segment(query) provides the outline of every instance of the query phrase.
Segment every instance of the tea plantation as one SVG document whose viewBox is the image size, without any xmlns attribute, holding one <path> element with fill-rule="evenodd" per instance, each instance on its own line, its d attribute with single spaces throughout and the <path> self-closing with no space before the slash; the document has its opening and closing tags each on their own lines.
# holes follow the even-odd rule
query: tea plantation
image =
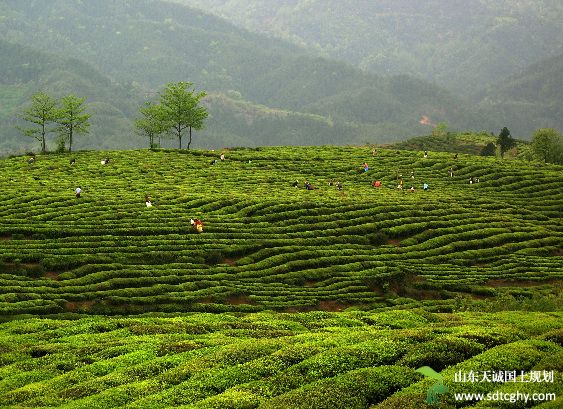
<svg viewBox="0 0 563 409">
<path fill-rule="evenodd" d="M 168 151 L 76 152 L 76 164 L 70 165 L 68 155 L 39 156 L 31 166 L 23 156 L 0 161 L 0 285 L 0 313 L 4 315 L 76 312 L 112 314 L 180 311 L 339 310 L 351 306 L 362 308 L 431 304 L 438 311 L 449 311 L 456 294 L 468 300 L 494 296 L 505 291 L 515 296 L 552 295 L 560 290 L 563 277 L 563 167 L 462 155 L 455 161 L 449 153 L 431 152 L 426 159 L 420 152 L 379 150 L 374 157 L 370 148 L 334 147 L 301 148 L 297 147 L 227 150 L 225 160 L 209 165 L 220 153 L 205 151 Z M 194 233 L 189 220 L 194 218 L 204 221 L 204 234 Z M 404 191 L 397 189 L 397 174 L 403 175 Z M 343 192 L 328 183 L 332 179 L 343 183 Z M 366 160 L 370 166 L 369 172 L 357 171 Z M 154 205 L 147 209 L 144 200 L 147 193 Z M 81 185 L 82 198 L 74 197 L 74 189 Z M 303 189 L 305 179 L 318 189 Z M 371 187 L 374 180 L 382 180 L 382 188 Z M 102 166 L 99 161 L 107 156 L 111 163 Z M 479 178 L 479 183 L 469 184 L 469 177 Z M 455 176 L 447 176 L 451 167 Z"/>
<path fill-rule="evenodd" d="M 428 389 L 436 382 L 414 371 L 424 364 L 441 373 L 450 392 L 441 397 L 443 407 L 492 407 L 469 401 L 456 402 L 454 393 L 491 393 L 496 390 L 505 393 L 552 393 L 563 397 L 563 384 L 560 377 L 563 370 L 563 313 L 480 313 L 438 314 L 417 310 L 392 310 L 385 312 L 330 312 L 286 313 L 264 312 L 247 314 L 223 313 L 219 314 L 197 313 L 168 318 L 148 317 L 110 318 L 92 317 L 73 320 L 29 319 L 0 324 L 0 401 L 5 407 L 116 408 L 339 408 L 345 409 L 364 408 L 392 409 L 438 407 L 425 404 Z M 455 381 L 455 374 L 461 371 L 515 372 L 527 382 L 534 374 L 541 374 L 541 382 L 463 383 Z M 517 405 L 506 403 L 497 407 L 517 407 L 560 408 L 563 399 Z"/>
<path fill-rule="evenodd" d="M 27 156 L 0 160 L 0 316 L 5 322 L 0 325 L 0 407 L 255 408 L 421 408 L 433 382 L 414 370 L 426 365 L 441 373 L 450 392 L 443 396 L 441 407 L 491 407 L 491 402 L 455 402 L 453 392 L 516 391 L 563 392 L 559 370 L 563 370 L 563 301 L 563 167 L 532 162 L 446 153 L 384 149 L 328 147 L 283 147 L 225 150 L 225 161 L 219 160 L 219 151 L 150 150 L 40 155 L 29 165 Z M 556 372 L 554 383 L 460 384 L 452 379 L 458 371 Z M 562 400 L 501 405 L 492 407 L 561 407 Z M 198 217 L 204 224 L 203 234 L 195 232 L 189 222 Z M 145 194 L 151 196 L 153 207 L 145 207 Z M 306 179 L 317 189 L 303 189 Z M 83 192 L 78 199 L 73 192 L 80 186 Z M 396 189 L 401 178 L 405 189 Z"/>
</svg>

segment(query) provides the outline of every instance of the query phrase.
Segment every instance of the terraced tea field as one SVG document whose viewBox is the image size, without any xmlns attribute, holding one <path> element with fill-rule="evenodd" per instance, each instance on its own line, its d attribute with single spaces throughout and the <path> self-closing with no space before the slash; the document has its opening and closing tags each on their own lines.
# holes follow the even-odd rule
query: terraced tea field
<svg viewBox="0 0 563 409">
<path fill-rule="evenodd" d="M 563 167 L 504 160 L 433 152 L 426 158 L 419 152 L 380 149 L 374 157 L 368 148 L 339 147 L 226 149 L 226 160 L 214 163 L 221 152 L 173 151 L 81 152 L 71 155 L 38 156 L 32 165 L 23 157 L 0 160 L 0 316 L 5 322 L 0 325 L 0 407 L 15 408 L 339 408 L 422 409 L 436 384 L 415 370 L 428 365 L 443 376 L 439 408 L 519 407 L 561 408 L 563 392 L 563 315 L 560 311 L 563 276 Z M 457 400 L 455 393 L 541 393 L 544 399 L 521 403 Z M 523 382 L 456 382 L 455 374 L 472 372 L 519 373 Z M 204 233 L 195 233 L 189 222 L 197 217 L 204 222 Z M 145 207 L 144 195 L 151 195 L 153 207 Z M 399 174 L 405 182 L 405 190 L 397 189 Z M 79 185 L 83 189 L 80 199 L 73 193 Z M 317 189 L 303 189 L 305 179 Z M 342 192 L 329 180 L 343 183 Z M 383 182 L 380 188 L 371 187 L 374 180 Z M 469 312 L 511 310 L 545 311 Z M 369 172 L 360 168 L 367 160 Z"/>
<path fill-rule="evenodd" d="M 432 152 L 425 159 L 421 152 L 380 149 L 374 157 L 367 147 L 287 147 L 226 150 L 226 160 L 210 164 L 221 152 L 199 151 L 177 151 L 77 152 L 75 165 L 69 165 L 70 155 L 38 156 L 35 164 L 28 165 L 26 156 L 0 160 L 0 315 L 71 313 L 118 314 L 150 312 L 292 311 L 325 310 L 426 307 L 430 311 L 450 311 L 460 304 L 508 294 L 519 298 L 560 297 L 563 274 L 563 167 L 464 155 L 454 161 L 452 154 Z M 200 235 L 189 226 L 192 218 L 202 219 L 206 229 Z M 396 189 L 398 173 L 405 181 L 405 190 Z M 302 182 L 308 180 L 318 189 L 305 191 Z M 343 183 L 343 192 L 328 183 L 332 179 Z M 153 208 L 145 207 L 144 195 L 151 195 Z M 370 167 L 368 172 L 357 171 L 366 160 Z M 81 185 L 82 198 L 74 197 L 74 189 Z M 382 180 L 382 188 L 371 187 L 373 180 Z M 110 157 L 109 165 L 99 164 L 104 157 Z M 469 177 L 479 178 L 479 183 L 469 184 Z M 454 177 L 447 176 L 453 166 Z M 299 179 L 298 189 L 291 183 Z"/>
<path fill-rule="evenodd" d="M 563 392 L 563 346 L 563 313 L 478 313 L 436 314 L 418 310 L 393 310 L 385 312 L 330 312 L 286 313 L 264 312 L 247 314 L 225 313 L 220 314 L 196 313 L 167 318 L 158 317 L 114 318 L 91 317 L 74 320 L 28 319 L 0 324 L 0 402 L 6 407 L 16 408 L 47 407 L 72 408 L 234 408 L 373 409 L 456 408 L 513 408 L 534 407 L 546 409 L 561 408 Z M 415 371 L 424 364 L 441 373 L 448 391 L 439 395 L 440 405 L 426 405 L 427 393 L 437 381 Z M 529 394 L 531 401 L 476 402 L 456 398 L 456 393 L 513 394 Z M 515 372 L 519 381 L 483 381 L 481 377 Z M 456 374 L 479 374 L 476 382 L 463 382 Z"/>
</svg>

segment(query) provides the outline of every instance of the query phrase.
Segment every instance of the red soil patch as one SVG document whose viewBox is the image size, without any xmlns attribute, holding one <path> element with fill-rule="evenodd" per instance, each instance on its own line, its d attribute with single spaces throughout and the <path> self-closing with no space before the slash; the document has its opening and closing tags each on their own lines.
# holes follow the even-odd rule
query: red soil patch
<svg viewBox="0 0 563 409">
<path fill-rule="evenodd" d="M 439 290 L 418 288 L 414 285 L 427 282 L 423 277 L 417 276 L 407 276 L 399 281 L 393 280 L 389 280 L 389 291 L 398 295 L 398 296 L 410 298 L 417 300 L 439 300 L 444 298 Z M 373 285 L 370 289 L 380 296 L 384 296 L 385 293 L 382 286 L 373 287 Z"/>
<path fill-rule="evenodd" d="M 395 292 L 400 296 L 414 299 L 419 300 L 438 300 L 443 299 L 441 292 L 437 290 L 415 288 L 406 286 L 401 288 L 396 288 Z"/>
<path fill-rule="evenodd" d="M 248 304 L 252 304 L 254 303 L 250 300 L 248 296 L 244 295 L 235 295 L 237 296 L 232 296 L 228 298 L 227 297 L 226 303 L 232 305 Z"/>
<path fill-rule="evenodd" d="M 553 252 L 553 255 L 556 256 L 563 256 L 563 248 L 562 248 L 560 249 L 559 249 Z"/>
<path fill-rule="evenodd" d="M 5 241 L 12 240 L 12 237 L 10 236 L 0 236 L 0 241 Z"/>
<path fill-rule="evenodd" d="M 83 301 L 69 302 L 65 303 L 64 308 L 68 311 L 74 312 L 77 311 L 89 311 L 94 303 L 94 301 L 89 300 L 87 301 Z"/>
<path fill-rule="evenodd" d="M 4 263 L 5 266 L 11 268 L 22 268 L 30 270 L 40 267 L 40 264 L 38 263 Z"/>
<path fill-rule="evenodd" d="M 397 239 L 389 239 L 387 243 L 398 247 L 399 245 L 400 247 L 400 241 Z"/>
<path fill-rule="evenodd" d="M 488 280 L 487 285 L 493 287 L 528 287 L 539 286 L 549 284 L 551 284 L 562 281 L 558 279 L 551 279 L 538 281 L 532 280 L 520 280 L 498 279 Z"/>
<path fill-rule="evenodd" d="M 314 287 L 317 283 L 317 281 L 305 281 L 303 285 L 305 287 Z"/>
<path fill-rule="evenodd" d="M 319 309 L 324 311 L 335 312 L 339 312 L 351 306 L 346 304 L 345 304 L 337 302 L 338 301 L 319 301 Z"/>
<path fill-rule="evenodd" d="M 227 264 L 231 266 L 235 265 L 236 261 L 236 260 L 228 258 L 226 258 L 223 260 L 223 264 Z"/>
<path fill-rule="evenodd" d="M 315 307 L 311 306 L 302 306 L 300 307 L 289 307 L 284 310 L 288 313 L 295 313 L 313 311 L 317 310 Z"/>
<path fill-rule="evenodd" d="M 44 277 L 52 280 L 58 281 L 59 279 L 59 274 L 55 272 L 46 272 L 44 275 Z"/>
<path fill-rule="evenodd" d="M 32 269 L 40 266 L 40 264 L 38 263 L 21 263 L 19 265 L 25 268 Z"/>
<path fill-rule="evenodd" d="M 347 304 L 338 302 L 338 301 L 329 300 L 327 301 L 320 301 L 317 306 L 303 306 L 289 307 L 284 309 L 285 312 L 290 313 L 295 313 L 316 311 L 339 312 L 354 305 L 358 306 L 359 305 L 361 306 L 363 304 Z"/>
<path fill-rule="evenodd" d="M 200 303 L 204 304 L 208 304 L 213 303 L 213 301 L 211 297 L 205 297 L 198 301 Z"/>
</svg>

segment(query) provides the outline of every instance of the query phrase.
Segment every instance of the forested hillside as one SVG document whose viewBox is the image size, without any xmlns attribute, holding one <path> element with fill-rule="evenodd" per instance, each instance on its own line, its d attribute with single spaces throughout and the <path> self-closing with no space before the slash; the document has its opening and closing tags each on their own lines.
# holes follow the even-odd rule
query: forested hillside
<svg viewBox="0 0 563 409">
<path fill-rule="evenodd" d="M 68 0 L 54 2 L 12 1 L 0 3 L 0 35 L 10 43 L 27 45 L 39 50 L 47 50 L 61 58 L 79 58 L 101 73 L 93 76 L 106 76 L 105 82 L 134 93 L 129 102 L 153 98 L 165 82 L 191 80 L 197 87 L 219 96 L 220 106 L 210 105 L 211 116 L 206 130 L 201 133 L 200 146 L 286 144 L 386 142 L 427 132 L 428 128 L 417 123 L 422 115 L 430 115 L 435 122 L 448 121 L 453 128 L 496 129 L 503 125 L 469 108 L 467 104 L 437 86 L 405 77 L 384 77 L 366 73 L 345 64 L 313 56 L 306 50 L 285 42 L 250 33 L 235 27 L 225 21 L 180 5 L 147 0 L 134 2 L 99 0 L 78 3 Z M 131 133 L 120 125 L 117 139 L 128 138 L 124 143 L 111 138 L 113 148 L 131 146 Z M 6 100 L 2 115 L 6 120 L 21 101 L 12 96 Z M 55 70 L 51 72 L 48 64 L 42 68 L 42 75 L 57 78 L 56 83 L 65 82 L 66 76 Z M 119 106 L 119 90 L 115 99 L 109 97 L 106 102 L 114 104 L 131 120 L 130 109 Z M 43 80 L 35 78 L 31 84 L 24 77 L 18 84 L 28 86 L 28 94 Z M 16 84 L 7 78 L 4 85 L 11 88 Z M 248 112 L 260 112 L 259 116 L 248 116 Z M 64 89 L 73 89 L 71 80 Z M 83 96 L 93 101 L 88 91 Z M 244 104 L 246 113 L 240 114 Z M 80 94 L 80 87 L 73 92 Z M 13 130 L 6 133 L 15 136 Z"/>
<path fill-rule="evenodd" d="M 563 49 L 563 4 L 557 0 L 433 0 L 421 2 L 416 0 L 345 1 L 337 0 L 173 0 L 180 3 L 197 6 L 216 13 L 253 30 L 284 38 L 315 49 L 321 54 L 342 60 L 376 73 L 409 74 L 430 80 L 457 92 L 470 93 L 501 80 L 542 59 L 560 53 Z"/>
<path fill-rule="evenodd" d="M 71 93 L 86 97 L 92 119 L 91 135 L 76 142 L 79 148 L 121 148 L 146 146 L 146 142 L 134 135 L 131 124 L 142 101 L 155 98 L 165 83 L 173 81 L 190 81 L 211 95 L 205 102 L 211 112 L 205 128 L 195 140 L 196 146 L 202 147 L 345 143 L 384 143 L 429 133 L 431 128 L 418 123 L 426 115 L 432 123 L 447 122 L 450 129 L 496 132 L 507 125 L 516 137 L 529 138 L 535 128 L 548 126 L 560 128 L 560 111 L 556 99 L 545 100 L 544 95 L 532 96 L 537 84 L 542 83 L 543 90 L 557 78 L 557 70 L 545 69 L 540 80 L 530 81 L 526 100 L 506 90 L 512 80 L 507 80 L 497 91 L 494 86 L 481 93 L 472 103 L 437 86 L 407 75 L 378 75 L 315 55 L 310 48 L 248 32 L 220 18 L 177 4 L 146 0 L 132 2 L 103 0 L 80 2 L 65 0 L 50 2 L 8 0 L 0 3 L 0 31 L 3 41 L 0 111 L 0 146 L 3 151 L 32 149 L 31 141 L 18 134 L 14 127 L 15 114 L 21 110 L 33 92 L 43 89 L 56 95 Z M 400 6 L 402 11 L 393 18 L 405 17 L 408 1 L 386 6 L 389 12 Z M 453 5 L 441 11 L 446 16 L 458 9 Z M 347 11 L 328 7 L 333 16 Z M 515 65 L 506 60 L 503 66 L 515 69 Z M 165 141 L 164 146 L 174 146 L 172 141 Z M 286 4 L 284 13 L 294 10 Z M 529 75 L 538 77 L 534 68 Z M 351 41 L 346 48 L 355 49 Z M 369 9 L 367 3 L 356 3 Z"/>
<path fill-rule="evenodd" d="M 534 128 L 547 127 L 563 130 L 563 53 L 555 57 L 543 60 L 517 74 L 506 79 L 496 86 L 490 88 L 483 93 L 481 101 L 479 105 L 482 110 L 493 110 L 499 113 L 499 117 L 516 128 L 521 129 L 525 127 L 530 127 Z"/>
<path fill-rule="evenodd" d="M 141 144 L 131 138 L 132 130 L 130 119 L 136 110 L 141 96 L 132 89 L 120 86 L 83 61 L 68 57 L 57 56 L 19 45 L 0 40 L 0 106 L 0 151 L 9 152 L 17 148 L 30 150 L 38 147 L 34 140 L 21 135 L 14 127 L 19 124 L 18 115 L 24 106 L 29 104 L 31 95 L 40 90 L 47 92 L 56 97 L 71 94 L 87 97 L 88 112 L 92 114 L 92 127 L 90 134 L 77 140 L 77 147 L 122 148 L 139 147 Z"/>
</svg>

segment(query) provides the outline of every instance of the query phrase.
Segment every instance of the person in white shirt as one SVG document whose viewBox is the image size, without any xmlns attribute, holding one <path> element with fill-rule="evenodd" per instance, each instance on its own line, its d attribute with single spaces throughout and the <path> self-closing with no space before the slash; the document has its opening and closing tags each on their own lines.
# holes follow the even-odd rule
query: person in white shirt
<svg viewBox="0 0 563 409">
<path fill-rule="evenodd" d="M 82 190 L 80 186 L 77 189 L 76 187 L 75 193 L 77 198 L 81 198 L 80 197 Z"/>
</svg>

